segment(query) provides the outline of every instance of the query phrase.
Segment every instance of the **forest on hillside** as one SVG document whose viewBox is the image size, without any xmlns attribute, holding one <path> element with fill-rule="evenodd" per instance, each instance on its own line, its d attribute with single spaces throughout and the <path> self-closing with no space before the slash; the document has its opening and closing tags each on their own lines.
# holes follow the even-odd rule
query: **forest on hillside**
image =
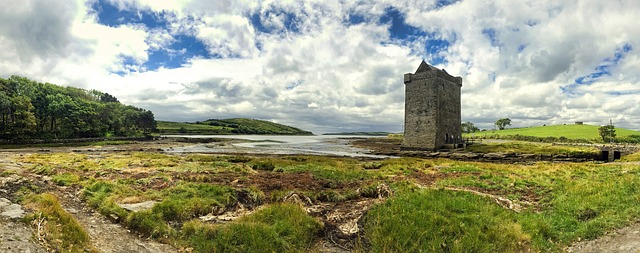
<svg viewBox="0 0 640 253">
<path fill-rule="evenodd" d="M 120 103 L 115 96 L 95 90 L 88 90 L 72 87 L 64 87 L 53 84 L 37 82 L 24 77 L 12 76 L 7 79 L 0 78 L 0 139 L 51 139 L 126 136 L 134 136 L 149 133 L 155 129 L 156 125 L 153 113 L 151 111 Z"/>
</svg>

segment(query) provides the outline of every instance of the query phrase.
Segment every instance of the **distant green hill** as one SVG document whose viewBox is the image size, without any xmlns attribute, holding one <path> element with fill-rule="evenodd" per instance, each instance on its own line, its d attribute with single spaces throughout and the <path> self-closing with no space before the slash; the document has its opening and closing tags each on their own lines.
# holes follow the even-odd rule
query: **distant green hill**
<svg viewBox="0 0 640 253">
<path fill-rule="evenodd" d="M 335 133 L 325 133 L 321 135 L 344 135 L 363 136 L 387 136 L 393 133 L 387 132 L 339 132 Z"/>
<path fill-rule="evenodd" d="M 508 129 L 502 130 L 493 130 L 464 134 L 464 137 L 487 137 L 491 138 L 504 137 L 511 140 L 513 136 L 527 136 L 545 138 L 547 137 L 573 139 L 581 139 L 586 140 L 601 141 L 598 128 L 600 126 L 588 125 L 558 125 Z M 631 138 L 632 139 L 639 139 L 634 137 L 640 137 L 640 131 L 637 131 L 615 127 L 616 138 L 620 141 Z"/>
<path fill-rule="evenodd" d="M 230 119 L 210 119 L 205 121 L 189 123 L 190 122 L 181 122 L 157 121 L 157 133 L 164 134 L 206 134 L 215 135 L 238 134 L 261 134 L 284 135 L 312 135 L 312 132 L 302 130 L 298 128 L 261 120 L 242 118 L 234 118 Z"/>
</svg>

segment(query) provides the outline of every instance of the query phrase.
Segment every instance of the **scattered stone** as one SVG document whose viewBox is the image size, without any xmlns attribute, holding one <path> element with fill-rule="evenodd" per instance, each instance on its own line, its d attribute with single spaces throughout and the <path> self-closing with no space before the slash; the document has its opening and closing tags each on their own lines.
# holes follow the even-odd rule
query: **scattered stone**
<svg viewBox="0 0 640 253">
<path fill-rule="evenodd" d="M 24 217 L 25 216 L 25 212 L 24 211 L 20 205 L 11 203 L 12 202 L 5 198 L 0 198 L 0 215 L 1 217 L 5 217 L 11 219 L 19 219 Z"/>
<path fill-rule="evenodd" d="M 131 204 L 116 204 L 119 206 L 124 209 L 128 211 L 135 212 L 147 210 L 151 209 L 157 202 L 155 201 L 148 201 L 144 202 Z"/>
<path fill-rule="evenodd" d="M 503 159 L 507 156 L 505 154 L 499 153 L 487 153 L 483 155 L 484 158 L 492 160 L 498 160 Z"/>
</svg>

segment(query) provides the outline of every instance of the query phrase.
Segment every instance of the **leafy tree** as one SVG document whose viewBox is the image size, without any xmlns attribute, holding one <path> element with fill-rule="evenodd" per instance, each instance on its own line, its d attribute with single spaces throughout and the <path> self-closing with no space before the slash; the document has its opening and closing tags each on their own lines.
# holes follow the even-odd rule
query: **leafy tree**
<svg viewBox="0 0 640 253">
<path fill-rule="evenodd" d="M 606 125 L 598 128 L 599 132 L 599 134 L 604 142 L 611 141 L 616 137 L 615 131 L 615 127 L 612 125 Z"/>
<path fill-rule="evenodd" d="M 22 137 L 33 132 L 36 127 L 36 119 L 32 111 L 34 108 L 29 98 L 25 96 L 18 96 L 13 99 L 14 108 L 12 118 L 12 124 L 10 129 L 11 133 L 18 137 Z"/>
<path fill-rule="evenodd" d="M 496 121 L 495 124 L 498 128 L 500 130 L 504 130 L 507 125 L 511 125 L 511 119 L 507 118 L 503 118 Z"/>
<path fill-rule="evenodd" d="M 462 132 L 467 133 L 471 133 L 479 131 L 479 127 L 478 129 L 472 122 L 468 121 L 461 124 L 461 126 Z"/>
<path fill-rule="evenodd" d="M 52 84 L 36 82 L 23 77 L 13 76 L 7 79 L 0 78 L 0 138 L 21 138 L 25 137 L 46 139 L 52 138 L 118 136 L 137 135 L 155 130 L 156 124 L 153 113 L 147 110 L 121 104 L 113 95 L 94 90 L 88 90 L 72 87 L 63 87 Z"/>
</svg>

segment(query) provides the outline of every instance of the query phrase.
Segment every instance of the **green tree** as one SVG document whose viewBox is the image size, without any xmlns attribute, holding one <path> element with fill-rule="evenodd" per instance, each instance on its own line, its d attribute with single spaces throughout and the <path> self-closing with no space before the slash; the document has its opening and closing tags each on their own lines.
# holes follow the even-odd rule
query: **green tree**
<svg viewBox="0 0 640 253">
<path fill-rule="evenodd" d="M 507 118 L 503 118 L 496 121 L 495 124 L 498 128 L 500 130 L 504 130 L 507 125 L 511 125 L 511 119 Z"/>
<path fill-rule="evenodd" d="M 36 119 L 33 112 L 34 107 L 33 106 L 30 99 L 26 96 L 20 96 L 14 97 L 13 101 L 14 109 L 13 107 L 12 123 L 10 129 L 11 134 L 17 137 L 23 137 L 31 133 L 33 133 L 36 127 Z"/>
<path fill-rule="evenodd" d="M 612 125 L 606 125 L 598 128 L 599 132 L 599 134 L 604 142 L 610 142 L 614 140 L 616 136 L 615 129 L 616 128 Z"/>
<path fill-rule="evenodd" d="M 479 127 L 478 129 L 472 122 L 468 121 L 461 124 L 461 128 L 463 133 L 471 133 L 479 131 Z"/>
</svg>

